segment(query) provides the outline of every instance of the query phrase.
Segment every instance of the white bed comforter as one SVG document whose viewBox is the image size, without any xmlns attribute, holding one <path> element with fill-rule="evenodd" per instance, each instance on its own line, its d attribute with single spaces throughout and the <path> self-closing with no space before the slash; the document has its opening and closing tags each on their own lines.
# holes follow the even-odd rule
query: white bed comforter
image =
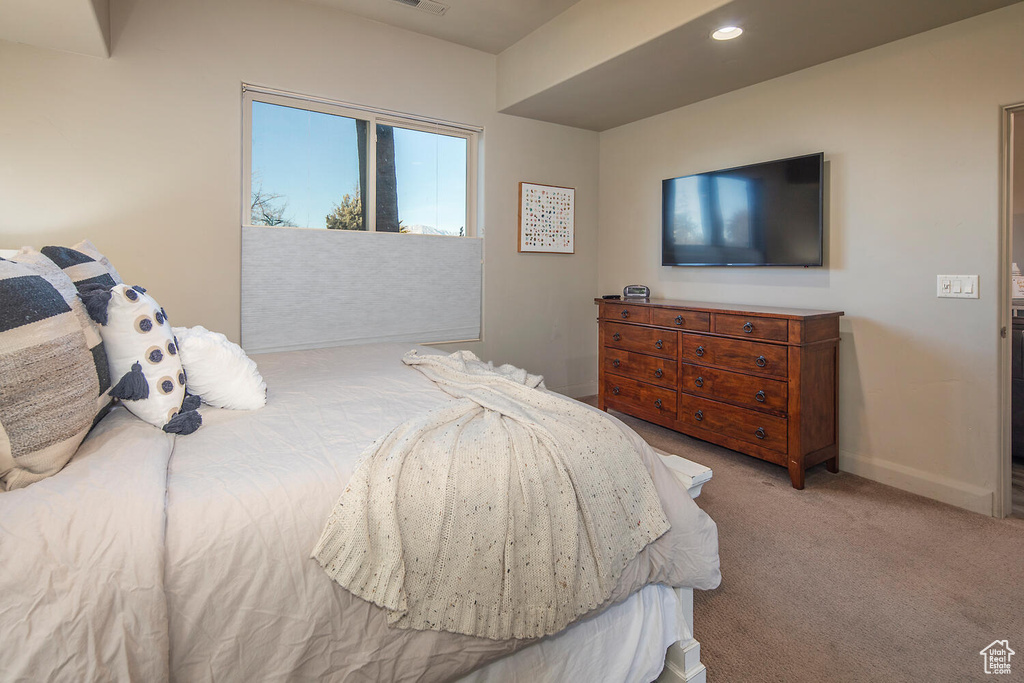
<svg viewBox="0 0 1024 683">
<path fill-rule="evenodd" d="M 267 408 L 252 412 L 204 410 L 204 428 L 177 440 L 117 409 L 94 430 L 72 462 L 58 475 L 25 489 L 0 494 L 0 666 L 4 680 L 254 680 L 439 681 L 454 678 L 527 644 L 523 641 L 494 641 L 446 633 L 389 629 L 383 612 L 337 586 L 309 556 L 339 492 L 350 477 L 363 450 L 379 436 L 417 414 L 451 400 L 421 374 L 399 362 L 407 344 L 264 355 L 256 358 L 270 390 Z M 618 602 L 647 582 L 712 588 L 719 583 L 716 528 L 668 472 L 653 478 L 673 528 L 625 569 L 611 602 Z M 645 465 L 664 468 L 659 458 L 630 431 L 645 453 Z"/>
<path fill-rule="evenodd" d="M 21 489 L 0 493 L 0 681 L 109 681 L 122 680 L 159 681 L 168 679 L 167 609 L 163 586 L 164 556 L 164 502 L 167 466 L 175 439 L 117 407 L 91 433 L 72 460 L 59 474 Z"/>
</svg>

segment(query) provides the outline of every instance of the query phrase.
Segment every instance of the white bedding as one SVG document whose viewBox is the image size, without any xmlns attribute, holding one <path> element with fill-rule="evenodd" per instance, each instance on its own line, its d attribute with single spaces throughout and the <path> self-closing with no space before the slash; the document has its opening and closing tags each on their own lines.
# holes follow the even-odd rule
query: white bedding
<svg viewBox="0 0 1024 683">
<path fill-rule="evenodd" d="M 381 611 L 355 598 L 331 581 L 309 554 L 334 503 L 368 444 L 410 417 L 450 399 L 427 379 L 398 360 L 410 346 L 394 344 L 262 355 L 256 358 L 269 388 L 267 407 L 253 413 L 204 408 L 204 428 L 176 439 L 116 408 L 90 435 L 72 462 L 53 478 L 0 496 L 0 666 L 4 680 L 37 679 L 46 671 L 53 680 L 231 681 L 314 680 L 447 680 L 523 646 L 524 642 L 478 639 L 443 633 L 388 629 Z M 641 681 L 685 627 L 667 605 L 669 588 L 649 587 L 618 606 L 477 672 L 473 681 L 510 680 L 510 667 L 557 666 L 573 651 L 605 653 L 592 663 L 603 671 L 633 671 Z M 648 547 L 640 555 L 671 554 L 680 560 L 656 571 L 665 558 L 631 568 L 633 582 L 667 581 L 707 588 L 718 584 L 717 540 L 713 523 L 699 511 L 672 476 L 655 482 L 663 499 L 681 494 L 686 501 L 668 515 L 679 532 L 668 546 Z M 624 645 L 628 633 L 638 634 L 634 651 Z M 654 659 L 644 648 L 662 651 Z"/>
<path fill-rule="evenodd" d="M 174 437 L 117 408 L 93 430 L 70 463 L 58 474 L 24 488 L 0 494 L 0 679 L 7 681 L 96 681 L 119 680 L 159 681 L 167 679 L 167 613 L 163 590 L 165 477 Z"/>
</svg>

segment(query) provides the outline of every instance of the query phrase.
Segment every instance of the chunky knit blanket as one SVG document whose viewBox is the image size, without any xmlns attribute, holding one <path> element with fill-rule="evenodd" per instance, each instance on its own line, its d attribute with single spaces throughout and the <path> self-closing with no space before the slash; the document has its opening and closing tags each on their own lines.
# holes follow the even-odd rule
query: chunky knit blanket
<svg viewBox="0 0 1024 683">
<path fill-rule="evenodd" d="M 387 610 L 389 625 L 401 628 L 440 630 L 494 639 L 533 638 L 556 632 L 608 599 L 626 563 L 670 528 L 648 472 L 624 433 L 608 419 L 578 403 L 544 390 L 541 378 L 507 365 L 495 369 L 466 350 L 445 356 L 409 353 L 403 358 L 457 400 L 399 426 L 371 446 L 330 515 L 313 555 L 335 581 L 352 593 Z"/>
</svg>

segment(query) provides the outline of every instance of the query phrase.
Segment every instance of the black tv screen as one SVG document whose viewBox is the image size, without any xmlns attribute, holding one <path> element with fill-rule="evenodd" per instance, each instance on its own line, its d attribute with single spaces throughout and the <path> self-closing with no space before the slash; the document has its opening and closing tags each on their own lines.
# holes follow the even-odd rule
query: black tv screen
<svg viewBox="0 0 1024 683">
<path fill-rule="evenodd" d="M 668 266 L 822 266 L 823 202 L 823 153 L 809 155 L 663 180 L 662 264 Z"/>
</svg>

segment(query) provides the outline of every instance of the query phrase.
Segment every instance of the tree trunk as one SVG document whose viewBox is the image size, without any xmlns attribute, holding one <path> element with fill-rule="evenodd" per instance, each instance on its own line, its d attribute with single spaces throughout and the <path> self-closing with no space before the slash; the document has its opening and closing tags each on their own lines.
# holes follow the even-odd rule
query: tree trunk
<svg viewBox="0 0 1024 683">
<path fill-rule="evenodd" d="M 394 132 L 392 126 L 378 125 L 376 130 L 377 138 L 377 166 L 376 173 L 377 177 L 376 192 L 376 230 L 383 232 L 399 232 L 398 198 L 395 159 Z"/>
</svg>

